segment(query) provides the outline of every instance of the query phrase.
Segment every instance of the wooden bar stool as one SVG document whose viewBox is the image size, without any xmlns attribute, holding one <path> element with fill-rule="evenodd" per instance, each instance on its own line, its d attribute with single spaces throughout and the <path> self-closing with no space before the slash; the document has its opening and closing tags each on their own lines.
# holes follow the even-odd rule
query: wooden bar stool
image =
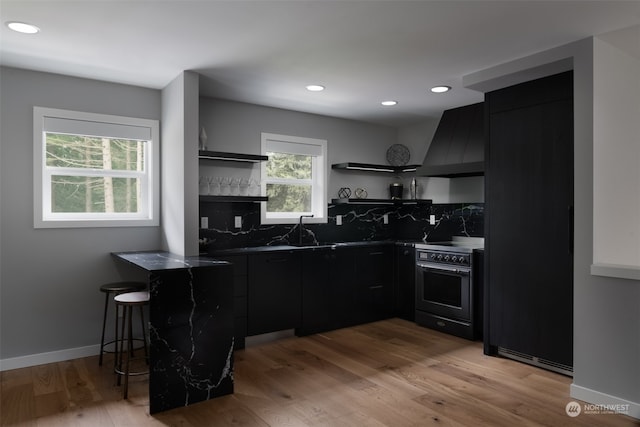
<svg viewBox="0 0 640 427">
<path fill-rule="evenodd" d="M 105 293 L 105 301 L 104 308 L 102 329 L 99 362 L 99 366 L 102 366 L 103 358 L 103 354 L 112 352 L 104 349 L 108 344 L 113 344 L 117 348 L 112 353 L 117 353 L 118 329 L 118 307 L 115 308 L 115 337 L 112 341 L 105 342 L 105 332 L 109 301 L 114 296 L 126 292 L 142 291 L 146 288 L 146 284 L 142 282 L 123 281 L 104 284 L 100 287 L 100 291 Z"/>
<path fill-rule="evenodd" d="M 143 306 L 149 304 L 150 296 L 148 291 L 132 292 L 118 294 L 113 298 L 117 306 L 123 306 L 123 315 L 121 328 L 120 349 L 117 355 L 117 366 L 114 370 L 118 376 L 118 385 L 120 385 L 120 379 L 124 376 L 123 398 L 127 400 L 128 394 L 128 381 L 130 376 L 147 374 L 149 370 L 134 372 L 130 371 L 133 354 L 133 342 L 135 339 L 133 336 L 133 311 L 134 307 L 139 307 L 142 330 L 142 338 L 144 345 L 145 358 L 148 364 L 148 354 L 146 334 L 146 326 L 144 320 Z M 126 353 L 126 361 L 123 368 L 123 360 Z M 125 340 L 125 325 L 127 330 L 127 335 Z M 125 349 L 125 341 L 127 343 Z"/>
</svg>

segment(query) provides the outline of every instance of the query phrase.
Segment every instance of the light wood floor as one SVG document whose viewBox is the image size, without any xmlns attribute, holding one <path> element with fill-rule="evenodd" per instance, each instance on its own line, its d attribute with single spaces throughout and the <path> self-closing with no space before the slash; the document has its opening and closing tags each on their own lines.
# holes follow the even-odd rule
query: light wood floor
<svg viewBox="0 0 640 427">
<path fill-rule="evenodd" d="M 640 423 L 623 415 L 584 414 L 572 419 L 565 414 L 565 406 L 570 401 L 569 392 L 570 378 L 506 359 L 483 356 L 481 344 L 442 334 L 399 319 L 384 321 L 302 338 L 288 338 L 238 351 L 235 357 L 235 394 L 150 416 L 148 412 L 147 379 L 136 376 L 130 385 L 130 400 L 124 401 L 109 368 L 111 357 L 101 369 L 94 357 L 1 372 L 1 424 L 27 426 L 325 426 L 521 426 L 636 426 Z"/>
</svg>

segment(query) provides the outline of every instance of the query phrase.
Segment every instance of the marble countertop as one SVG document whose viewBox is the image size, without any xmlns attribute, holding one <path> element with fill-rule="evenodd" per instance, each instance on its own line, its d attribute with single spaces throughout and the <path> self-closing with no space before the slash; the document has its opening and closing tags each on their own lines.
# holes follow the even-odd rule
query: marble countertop
<svg viewBox="0 0 640 427">
<path fill-rule="evenodd" d="M 164 251 L 136 251 L 132 252 L 113 252 L 112 256 L 119 259 L 148 271 L 172 270 L 177 269 L 185 269 L 199 267 L 212 267 L 229 264 L 227 262 L 218 260 L 207 256 L 183 256 Z"/>
<path fill-rule="evenodd" d="M 382 245 L 388 245 L 400 243 L 404 245 L 412 244 L 414 243 L 402 242 L 397 242 L 393 240 L 383 240 L 379 241 L 369 241 L 347 242 L 339 242 L 321 243 L 317 245 L 299 245 L 301 246 L 287 245 L 259 246 L 255 247 L 245 247 L 228 249 L 214 250 L 212 257 L 237 254 L 245 254 L 266 252 L 285 251 L 312 250 L 316 250 L 329 248 L 352 247 L 356 247 Z"/>
</svg>

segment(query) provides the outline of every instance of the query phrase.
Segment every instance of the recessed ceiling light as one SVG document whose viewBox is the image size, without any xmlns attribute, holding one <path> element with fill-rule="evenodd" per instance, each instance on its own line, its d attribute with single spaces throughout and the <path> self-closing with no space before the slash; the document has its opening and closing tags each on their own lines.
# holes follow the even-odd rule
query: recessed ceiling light
<svg viewBox="0 0 640 427">
<path fill-rule="evenodd" d="M 14 31 L 26 34 L 34 34 L 39 32 L 40 30 L 38 27 L 27 23 L 15 21 L 11 21 L 6 23 L 7 27 Z"/>
<path fill-rule="evenodd" d="M 435 86 L 431 88 L 431 91 L 434 93 L 443 93 L 447 92 L 452 89 L 451 88 L 450 86 Z"/>
<path fill-rule="evenodd" d="M 393 106 L 398 104 L 398 102 L 393 100 L 386 100 L 388 101 L 383 101 L 380 103 L 384 106 Z"/>
<path fill-rule="evenodd" d="M 326 88 L 324 86 L 320 85 L 307 85 L 306 88 L 307 90 L 316 92 L 321 91 L 322 91 Z"/>
</svg>

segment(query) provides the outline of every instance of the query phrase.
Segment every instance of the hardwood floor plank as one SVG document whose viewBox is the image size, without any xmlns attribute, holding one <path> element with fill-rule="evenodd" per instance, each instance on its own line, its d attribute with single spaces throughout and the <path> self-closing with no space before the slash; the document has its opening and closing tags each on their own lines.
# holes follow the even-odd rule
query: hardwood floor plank
<svg viewBox="0 0 640 427">
<path fill-rule="evenodd" d="M 31 367 L 34 393 L 37 396 L 66 390 L 60 371 L 60 365 L 55 363 L 42 365 Z"/>
<path fill-rule="evenodd" d="M 116 385 L 111 358 L 107 355 L 103 366 L 99 368 L 96 356 L 0 373 L 0 426 L 47 426 L 111 427 L 132 426 L 218 427 L 233 426 L 262 427 L 300 426 L 305 427 L 414 427 L 515 426 L 638 427 L 640 422 L 622 415 L 580 414 L 576 419 L 566 416 L 565 407 L 570 400 L 569 391 L 571 378 L 507 359 L 482 355 L 482 344 L 440 333 L 400 319 L 382 321 L 300 338 L 288 338 L 247 348 L 235 353 L 235 394 L 149 416 L 148 378 L 144 376 L 131 378 L 128 400 L 122 400 L 122 389 Z"/>
<path fill-rule="evenodd" d="M 2 426 L 15 425 L 22 422 L 29 423 L 27 422 L 35 418 L 36 411 L 35 398 L 33 394 L 33 387 L 32 383 L 22 383 L 12 384 L 8 381 L 10 385 L 5 386 L 4 381 L 2 384 L 0 400 L 0 422 Z"/>
</svg>

